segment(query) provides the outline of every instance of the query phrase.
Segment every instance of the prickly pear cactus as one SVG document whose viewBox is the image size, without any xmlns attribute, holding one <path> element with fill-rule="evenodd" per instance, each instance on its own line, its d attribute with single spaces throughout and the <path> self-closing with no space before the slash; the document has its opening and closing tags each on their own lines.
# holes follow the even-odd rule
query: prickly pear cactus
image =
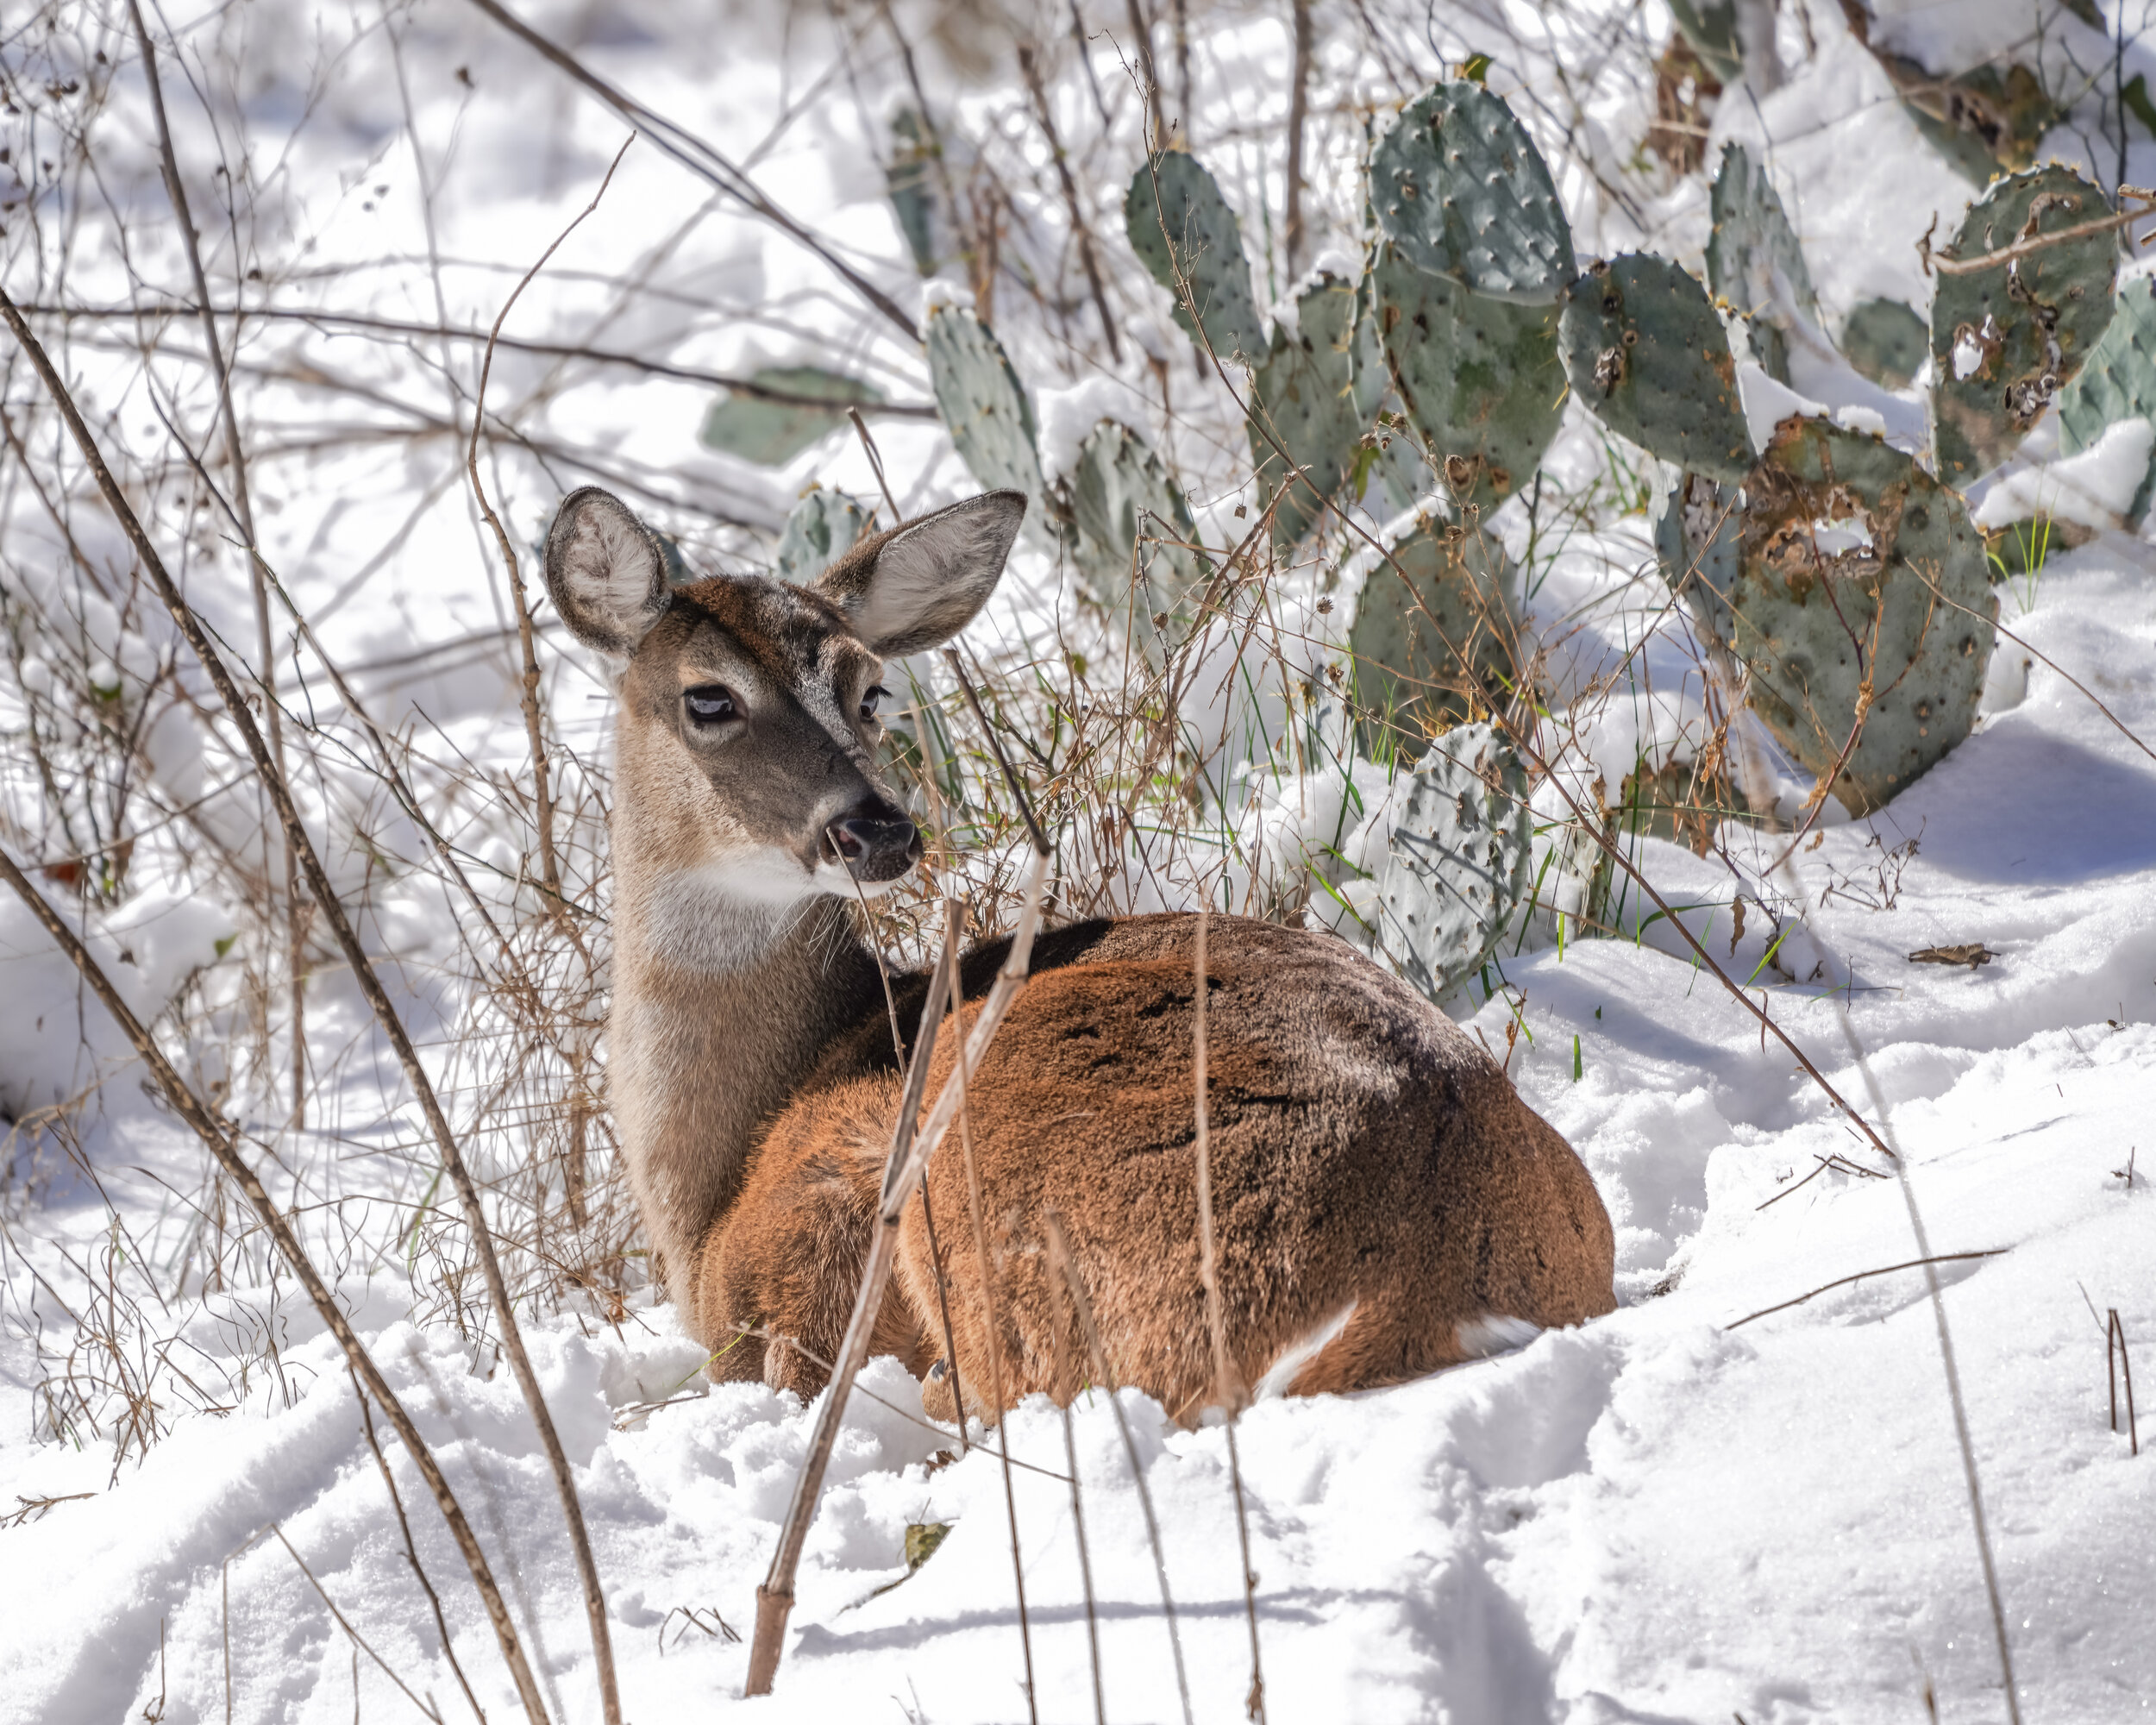
<svg viewBox="0 0 2156 1725">
<path fill-rule="evenodd" d="M 898 223 L 920 274 L 933 275 L 939 260 L 936 238 L 937 216 L 933 187 L 935 145 L 919 115 L 911 109 L 900 109 L 892 118 L 893 150 L 885 172 L 887 191 Z"/>
<path fill-rule="evenodd" d="M 843 423 L 847 405 L 870 406 L 884 400 L 881 392 L 862 380 L 812 366 L 759 368 L 749 380 L 760 387 L 789 398 L 779 400 L 737 391 L 727 391 L 711 404 L 698 435 L 703 445 L 768 467 L 781 466 Z"/>
<path fill-rule="evenodd" d="M 1513 596 L 1515 572 L 1501 545 L 1486 530 L 1426 516 L 1396 540 L 1370 569 L 1358 599 L 1349 643 L 1354 669 L 1353 702 L 1366 755 L 1415 753 L 1432 730 L 1503 703 L 1519 680 L 1519 619 Z"/>
<path fill-rule="evenodd" d="M 1359 411 L 1351 374 L 1351 350 L 1356 334 L 1356 292 L 1352 284 L 1328 273 L 1297 297 L 1297 330 L 1275 327 L 1269 353 L 1251 375 L 1252 421 L 1248 431 L 1262 505 L 1269 508 L 1280 499 L 1273 517 L 1273 543 L 1282 550 L 1297 543 L 1324 519 L 1323 498 L 1332 494 L 1354 469 L 1359 442 L 1372 417 Z M 1289 467 L 1304 470 L 1300 478 L 1289 478 Z"/>
<path fill-rule="evenodd" d="M 1557 349 L 1557 307 L 1518 304 L 1469 291 L 1442 277 L 1418 269 L 1388 244 L 1380 248 L 1372 274 L 1376 323 L 1388 371 L 1404 410 L 1451 497 L 1464 509 L 1492 509 L 1527 483 L 1559 425 L 1567 384 Z"/>
<path fill-rule="evenodd" d="M 1733 0 L 1670 0 L 1672 16 L 1683 35 L 1718 84 L 1732 88 L 1741 79 L 1743 68 Z"/>
<path fill-rule="evenodd" d="M 1710 196 L 1711 235 L 1706 252 L 1708 279 L 1714 292 L 1740 310 L 1757 311 L 1777 300 L 1777 273 L 1786 285 L 1791 307 L 1816 323 L 1818 312 L 1815 293 L 1798 240 L 1763 164 L 1755 164 L 1742 143 L 1726 144 Z"/>
<path fill-rule="evenodd" d="M 930 312 L 925 342 L 933 392 L 957 450 L 974 478 L 986 489 L 1017 489 L 1029 498 L 1028 524 L 1042 521 L 1044 486 L 1031 408 L 1024 389 L 993 334 L 969 309 L 943 304 Z"/>
<path fill-rule="evenodd" d="M 1388 861 L 1381 878 L 1377 945 L 1405 979 L 1435 1002 L 1454 993 L 1487 962 L 1527 892 L 1532 834 L 1526 773 L 1517 754 L 1489 723 L 1460 725 L 1440 737 L 1414 766 L 1392 831 Z"/>
<path fill-rule="evenodd" d="M 1692 474 L 1666 488 L 1656 527 L 1664 571 L 1697 626 L 1746 668 L 1751 704 L 1784 747 L 1858 816 L 1880 808 L 1968 735 L 1994 640 L 1995 609 L 1983 542 L 1959 497 L 1880 439 L 1810 417 L 1785 420 L 1742 490 Z"/>
<path fill-rule="evenodd" d="M 868 511 L 843 493 L 816 486 L 805 493 L 789 515 L 774 552 L 774 568 L 780 580 L 796 584 L 809 582 L 849 548 L 862 534 L 869 518 Z"/>
<path fill-rule="evenodd" d="M 1932 392 L 1934 442 L 1940 477 L 1963 485 L 2005 459 L 2082 367 L 2112 318 L 2116 237 L 2109 230 L 2041 248 L 2014 260 L 1968 273 L 1939 268 L 1932 317 L 1931 351 L 1937 375 Z M 1937 255 L 1950 263 L 2002 252 L 2024 240 L 2089 222 L 2109 212 L 2098 189 L 2070 169 L 2053 164 L 1996 181 L 1971 207 L 1951 246 Z"/>
<path fill-rule="evenodd" d="M 1838 346 L 1860 375 L 1889 389 L 1908 388 L 1928 357 L 1929 329 L 1924 319 L 1902 301 L 1881 298 L 1865 300 L 1854 307 L 1845 322 Z"/>
<path fill-rule="evenodd" d="M 1816 324 L 1820 315 L 1813 285 L 1797 239 L 1763 165 L 1755 165 L 1742 144 L 1726 144 L 1710 197 L 1712 231 L 1705 255 L 1712 292 L 1738 310 L 1753 315 L 1761 363 L 1776 379 L 1788 382 L 1786 341 L 1777 323 L 1776 312 L 1783 304 Z"/>
<path fill-rule="evenodd" d="M 1564 363 L 1575 394 L 1611 429 L 1663 459 L 1726 480 L 1741 480 L 1754 459 L 1735 384 L 1735 369 L 1721 323 L 1701 285 L 1682 268 L 1653 254 L 1635 254 L 1593 264 L 1565 292 L 1560 334 Z"/>
<path fill-rule="evenodd" d="M 1254 363 L 1268 353 L 1237 218 L 1208 171 L 1187 152 L 1171 151 L 1155 154 L 1135 173 L 1125 198 L 1125 229 L 1133 248 L 1156 281 L 1175 296 L 1175 318 L 1203 352 L 1207 341 L 1220 361 L 1231 363 L 1239 355 Z"/>
<path fill-rule="evenodd" d="M 2156 416 L 2156 282 L 2145 278 L 2128 284 L 2118 295 L 2114 318 L 2090 351 L 2084 367 L 2061 394 L 2059 411 L 2062 450 L 2070 455 L 2092 445 L 2109 425 L 2125 418 Z M 2153 478 L 2145 474 L 2127 517 L 2137 522 L 2150 506 Z"/>
<path fill-rule="evenodd" d="M 1195 529 L 1186 501 L 1157 456 L 1138 435 L 1116 421 L 1103 419 L 1085 436 L 1073 472 L 1063 480 L 1063 502 L 1072 525 L 1073 555 L 1090 591 L 1112 614 L 1128 614 L 1132 634 L 1156 663 L 1188 632 L 1209 565 L 1194 549 Z"/>
<path fill-rule="evenodd" d="M 1570 230 L 1543 158 L 1507 106 L 1480 84 L 1464 79 L 1435 85 L 1400 112 L 1373 147 L 1369 164 L 1370 200 L 1383 231 L 1405 262 L 1471 290 L 1528 304 L 1549 304 L 1575 271 Z"/>
</svg>

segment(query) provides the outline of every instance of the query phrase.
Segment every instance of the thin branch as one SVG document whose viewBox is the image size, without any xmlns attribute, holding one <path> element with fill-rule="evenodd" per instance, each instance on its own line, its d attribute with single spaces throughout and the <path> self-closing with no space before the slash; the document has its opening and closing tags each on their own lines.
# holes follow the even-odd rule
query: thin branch
<svg viewBox="0 0 2156 1725">
<path fill-rule="evenodd" d="M 0 289 L 0 310 L 59 409 L 102 492 L 184 638 L 206 673 L 270 793 L 274 807 L 306 875 L 310 894 L 335 936 L 360 989 L 394 1051 L 459 1196 L 505 1348 L 548 1456 L 573 1538 L 583 1522 L 573 1477 L 517 1326 L 479 1195 L 429 1078 L 309 837 L 285 779 L 272 760 L 246 699 L 166 569 L 164 561 L 113 476 L 66 386 L 10 298 Z"/>
<path fill-rule="evenodd" d="M 656 146 L 678 163 L 733 198 L 808 250 L 912 342 L 918 343 L 921 336 L 911 318 L 888 297 L 767 196 L 747 174 L 715 147 L 599 78 L 569 53 L 521 22 L 495 0 L 472 0 L 472 3 L 641 129 L 650 132 Z"/>
<path fill-rule="evenodd" d="M 157 132 L 161 173 L 194 284 L 204 338 L 218 392 L 219 411 L 237 518 L 246 543 L 257 630 L 258 677 L 264 689 L 271 755 L 281 774 L 286 766 L 281 715 L 275 696 L 276 670 L 268 602 L 249 490 L 247 466 L 231 388 L 231 373 L 219 340 L 198 240 L 178 164 L 166 110 L 157 59 L 137 0 L 128 1 Z M 304 1123 L 306 1075 L 305 1007 L 305 902 L 300 889 L 293 850 L 287 838 L 284 856 L 292 1070 L 291 1125 L 296 1129 Z"/>
<path fill-rule="evenodd" d="M 1112 362 L 1121 364 L 1120 340 L 1107 304 L 1091 234 L 1062 142 L 1056 130 L 1035 52 L 1030 45 L 1021 42 L 1017 48 L 1018 61 L 1057 174 L 1080 257 Z"/>
<path fill-rule="evenodd" d="M 1184 1725 L 1193 1725 L 1193 1714 L 1175 1609 L 1169 1584 L 1163 1540 L 1143 1465 L 1117 1390 L 1116 1383 L 1062 1214 L 1051 1205 L 1043 1211 L 1050 1276 L 1060 1276 L 1067 1288 L 1087 1349 L 1094 1379 L 1103 1388 L 1119 1433 L 1139 1502 L 1153 1558 L 1164 1621 L 1168 1630 Z"/>
<path fill-rule="evenodd" d="M 72 929 L 56 913 L 5 851 L 0 850 L 0 874 L 69 959 L 143 1060 L 167 1106 L 195 1132 L 254 1211 L 343 1352 L 351 1368 L 383 1408 L 427 1484 L 470 1570 L 532 1725 L 547 1725 L 547 1713 L 516 1630 L 485 1555 L 433 1453 L 303 1248 L 290 1223 L 239 1151 L 234 1129 L 197 1097 L 170 1063 Z"/>
<path fill-rule="evenodd" d="M 1768 1315 L 1797 1306 L 1833 1289 L 1872 1277 L 1930 1264 L 1988 1258 L 2003 1253 L 2005 1247 L 1928 1257 L 1841 1277 L 1797 1296 L 1750 1314 L 1723 1327 L 1731 1331 Z"/>
<path fill-rule="evenodd" d="M 955 1073 L 959 1087 L 958 1120 L 987 1352 L 991 1413 L 1001 1431 L 1002 1469 L 1024 1665 L 1029 1720 L 1038 1725 L 1038 1705 L 1013 1484 L 1009 1463 L 1010 1434 L 1005 1421 L 1003 1339 L 993 1264 L 987 1238 L 981 1182 L 971 1129 L 969 1105 L 970 1073 L 962 1034 L 956 1053 Z M 957 944 L 963 927 L 963 908 L 956 900 L 946 900 L 944 962 L 948 968 L 949 1009 L 962 1033 L 963 995 L 958 969 Z M 962 1426 L 966 1417 L 962 1402 L 956 1408 Z"/>
<path fill-rule="evenodd" d="M 282 1531 L 281 1527 L 273 1520 L 269 1527 L 335 1620 L 359 1651 L 364 1651 L 370 1659 L 434 1725 L 442 1725 L 441 1716 L 437 1709 L 420 1699 L 349 1622 Z"/>
<path fill-rule="evenodd" d="M 477 344 L 493 341 L 498 348 L 542 357 L 579 360 L 719 388 L 750 399 L 781 405 L 837 411 L 849 408 L 881 417 L 933 420 L 941 417 L 934 404 L 885 401 L 864 397 L 852 398 L 805 394 L 763 383 L 755 378 L 665 363 L 629 353 L 580 344 L 500 336 L 491 338 L 488 331 L 330 310 L 266 307 L 248 307 L 246 316 L 258 322 L 272 321 Z M 48 317 L 71 321 L 133 321 L 142 317 L 141 308 L 88 307 L 38 302 L 22 305 L 26 315 Z M 175 309 L 194 310 L 187 301 L 173 300 Z M 220 310 L 218 316 L 237 316 L 235 311 Z"/>
</svg>

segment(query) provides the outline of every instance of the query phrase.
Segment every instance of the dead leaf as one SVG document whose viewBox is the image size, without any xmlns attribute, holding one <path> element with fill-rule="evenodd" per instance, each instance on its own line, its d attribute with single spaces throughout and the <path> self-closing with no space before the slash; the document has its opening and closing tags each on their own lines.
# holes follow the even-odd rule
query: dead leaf
<svg viewBox="0 0 2156 1725">
<path fill-rule="evenodd" d="M 1973 969 L 1990 962 L 1998 956 L 1979 942 L 1961 944 L 1930 947 L 1909 953 L 1909 962 L 1965 967 Z"/>
</svg>

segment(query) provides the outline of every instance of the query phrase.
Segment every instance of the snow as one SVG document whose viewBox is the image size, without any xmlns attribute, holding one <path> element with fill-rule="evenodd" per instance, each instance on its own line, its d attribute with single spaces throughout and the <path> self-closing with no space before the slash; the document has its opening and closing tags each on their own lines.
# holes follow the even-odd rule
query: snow
<svg viewBox="0 0 2156 1725">
<path fill-rule="evenodd" d="M 2120 526 L 2148 471 L 2152 449 L 2156 448 L 2156 423 L 2146 418 L 2128 418 L 2107 426 L 2094 444 L 2075 455 L 2006 474 L 1987 491 L 1971 518 L 1981 528 L 1993 530 L 2037 518 L 2059 518 L 2099 529 Z"/>
<path fill-rule="evenodd" d="M 2156 1715 L 2156 1457 L 2109 1423 L 2102 1317 L 2156 1360 L 2156 548 L 2115 530 L 2002 588 L 2002 636 L 1975 733 L 1867 819 L 1831 802 L 1786 863 L 1787 835 L 1733 833 L 1727 859 L 1636 841 L 1670 917 L 1622 894 L 1618 938 L 1521 944 L 1501 955 L 1499 993 L 1454 1002 L 1525 1095 L 1578 1149 L 1617 1232 L 1619 1310 L 1407 1385 L 1347 1397 L 1265 1398 L 1235 1428 L 1269 1717 L 1569 1725 L 1743 1718 L 1750 1725 L 2003 1718 L 2006 1707 L 1931 1303 L 1897 1172 L 1697 961 L 1687 929 L 1896 1146 L 1938 1266 L 2026 1718 L 2122 1721 Z M 0 1722 L 152 1718 L 177 1725 L 403 1716 L 390 1674 L 461 1717 L 459 1681 L 416 1584 L 342 1358 L 284 1273 L 175 1301 L 154 1442 L 54 1423 L 47 1389 L 102 1283 L 177 1261 L 198 1221 L 199 1150 L 141 1094 L 142 1075 L 40 930 L 0 900 L 0 1095 L 21 1149 L 0 1195 Z M 919 1423 L 919 1391 L 895 1362 L 872 1361 L 846 1411 L 774 1697 L 743 1701 L 746 1636 L 817 1410 L 754 1384 L 711 1387 L 702 1352 L 650 1293 L 533 1304 L 525 1331 L 589 1521 L 628 1717 L 1010 1721 L 1026 1716 L 1004 1477 L 995 1455 Z M 594 190 L 625 129 L 467 9 L 412 14 L 406 66 L 429 155 L 416 170 L 396 81 L 372 22 L 311 111 L 304 51 L 318 22 L 299 8 L 254 8 L 249 114 L 320 118 L 281 159 L 266 250 L 299 254 L 342 298 L 384 316 L 435 317 L 420 184 L 433 186 L 450 322 L 485 329 L 510 286 Z M 329 1117 L 305 1134 L 248 1122 L 342 1302 L 427 1438 L 502 1575 L 550 1709 L 562 1721 L 599 1716 L 590 1640 L 554 1487 L 512 1380 L 423 1242 L 430 1162 L 345 977 L 311 996 L 325 1042 L 348 1044 Z M 506 611 L 426 445 L 310 455 L 265 511 L 266 542 L 330 647 L 364 679 L 378 718 L 493 775 L 454 807 L 470 856 L 514 875 L 487 800 L 509 802 L 522 748 Z M 862 324 L 824 271 L 642 144 L 510 325 L 712 370 L 787 358 L 873 377 L 894 401 L 928 398 L 918 349 Z M 630 5 L 581 50 L 639 97 L 712 138 L 907 304 L 904 245 L 884 210 L 874 116 L 894 97 L 881 85 L 855 99 L 774 8 L 684 32 L 665 8 Z M 1757 101 L 1725 99 L 1709 139 L 1762 150 L 1809 254 L 1827 323 L 1871 294 L 1928 301 L 1915 243 L 1934 215 L 1950 229 L 1971 189 L 1923 145 L 1834 6 L 1781 9 L 1790 82 Z M 510 473 L 511 530 L 527 545 L 555 497 L 587 479 L 634 492 L 710 568 L 768 554 L 768 534 L 812 479 L 878 496 L 851 435 L 826 439 L 780 471 L 697 449 L 710 390 L 498 354 L 489 411 L 541 403 L 523 423 L 553 464 Z M 1553 713 L 1601 687 L 1567 741 L 1569 784 L 1693 756 L 1708 734 L 1706 692 L 1635 517 L 1581 527 L 1523 594 L 1546 665 Z M 1194 1715 L 1244 1719 L 1250 1656 L 1227 1436 L 1120 1396 L 1164 1547 Z M 425 838 L 353 764 L 326 746 L 310 819 L 375 811 L 377 847 L 340 846 L 333 875 L 371 896 L 364 929 L 435 1063 L 475 1094 L 497 1075 L 456 1040 L 467 1030 L 469 911 L 411 862 Z M 998 325 L 1039 411 L 1045 470 L 1171 375 L 1175 411 L 1145 423 L 1195 473 L 1201 531 L 1235 523 L 1239 430 L 1194 383 L 1188 346 L 1138 279 L 1126 366 L 1087 371 L 1053 328 L 998 304 Z M 1367 761 L 1245 761 L 1223 820 L 1239 894 L 1317 870 L 1307 921 L 1354 937 L 1390 821 L 1392 773 Z M 1175 1659 L 1121 1428 L 1104 1389 L 1071 1410 L 1106 1711 L 1116 1721 L 1180 1719 Z M 146 837 L 119 909 L 83 919 L 91 948 L 178 1045 L 244 958 L 237 906 L 189 889 L 180 839 Z M 1697 181 L 1604 199 L 1645 134 L 1637 84 L 1603 31 L 1550 8 L 1577 71 L 1583 155 L 1555 164 L 1583 254 L 1651 243 L 1693 260 L 1707 217 Z M 1038 1399 L 1011 1414 L 1026 1621 L 1042 1719 L 1092 1716 L 1087 1622 L 1063 1430 Z M 1200 78 L 1228 97 L 1188 117 L 1231 201 L 1247 210 L 1280 174 L 1284 32 L 1275 17 L 1191 9 Z M 1400 97 L 1375 57 L 1348 50 L 1345 14 L 1317 8 L 1324 53 L 1313 110 L 1347 116 L 1313 156 L 1314 219 L 1335 245 L 1352 242 L 1363 123 L 1344 104 Z M 2156 428 L 2117 426 L 2081 455 L 2009 474 L 1979 520 L 2048 513 L 2115 528 Z M 376 1421 L 457 1657 L 488 1717 L 520 1716 L 491 1631 L 410 1458 Z M 158 710 L 141 768 L 209 827 L 260 852 L 260 813 L 221 744 L 183 703 Z M 1790 411 L 1921 439 L 1921 402 L 1858 379 L 1796 329 L 1793 388 L 1740 367 L 1754 439 Z M 147 681 L 165 642 L 141 616 L 51 576 L 39 595 L 75 620 L 18 674 L 40 701 L 78 660 L 99 680 Z M 1023 97 L 991 112 L 975 13 L 896 8 L 975 133 L 1023 127 Z M 465 372 L 349 332 L 310 336 L 309 361 L 448 415 Z M 974 639 L 985 662 L 1055 642 L 1069 620 L 1062 574 L 1025 551 Z M 1356 570 L 1294 570 L 1276 604 L 1292 652 L 1277 677 L 1316 680 Z M 1884 37 L 1925 54 L 1989 54 L 2020 40 L 2005 4 L 1900 7 Z M 927 421 L 875 419 L 882 459 L 909 512 L 972 488 Z M 1374 7 L 1419 78 L 1485 38 L 1482 16 Z M 577 760 L 599 757 L 604 692 L 579 662 L 546 649 L 550 699 Z M 179 280 L 154 174 L 131 158 L 111 194 L 136 210 L 148 279 Z M 236 559 L 190 568 L 189 593 L 232 639 L 252 639 Z M 1206 693 L 1226 662 L 1200 666 L 1184 718 L 1275 735 L 1282 706 Z M 1562 484 L 1601 471 L 1605 442 L 1575 412 L 1547 469 Z M 20 560 L 66 567 L 29 503 L 1 518 Z M 1094 66 L 1136 159 L 1120 53 L 1094 42 Z M 1094 111 L 1075 66 L 1050 90 L 1070 137 Z M 102 1087 L 68 1134 L 41 1136 L 33 1112 Z M 1493 87 L 1555 85 L 1527 50 L 1498 59 Z M 69 292 L 123 302 L 125 276 L 94 257 Z M 109 573 L 128 553 L 86 506 L 76 530 Z M 665 292 L 617 303 L 599 274 L 646 267 Z M 266 396 L 277 430 L 306 429 L 315 398 Z M 1912 963 L 1922 949 L 1983 942 L 1977 968 Z M 914 1574 L 906 1529 L 952 1530 Z M 1809 788 L 1766 760 L 1786 820 Z M 972 304 L 948 275 L 923 284 L 921 304 Z M 73 358 L 93 382 L 120 362 L 85 342 Z M 168 89 L 185 147 L 209 131 Z M 1519 509 L 1489 524 L 1524 557 Z"/>
</svg>

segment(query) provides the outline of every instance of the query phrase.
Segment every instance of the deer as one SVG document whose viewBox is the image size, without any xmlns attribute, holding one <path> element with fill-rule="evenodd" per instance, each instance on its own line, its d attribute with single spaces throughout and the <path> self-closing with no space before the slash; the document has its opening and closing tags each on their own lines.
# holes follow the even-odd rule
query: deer
<svg viewBox="0 0 2156 1725">
<path fill-rule="evenodd" d="M 602 662 L 614 693 L 611 959 L 605 1082 L 659 1280 L 718 1382 L 753 1380 L 812 1398 L 840 1349 L 866 1254 L 926 975 L 889 974 L 863 937 L 858 912 L 919 862 L 923 837 L 877 767 L 884 662 L 950 642 L 981 612 L 999 582 L 1027 505 L 1024 492 L 993 491 L 867 536 L 805 585 L 743 574 L 670 585 L 658 537 L 618 499 L 590 486 L 562 500 L 544 545 L 545 586 L 568 633 Z M 1212 1207 L 1229 1365 L 1250 1395 L 1340 1393 L 1399 1383 L 1614 1310 L 1614 1231 L 1588 1169 L 1483 1049 L 1437 1007 L 1335 933 L 1212 913 L 1205 974 Z M 1071 1303 L 1051 1282 L 1045 1233 L 1056 1223 L 1112 1371 L 1188 1424 L 1219 1389 L 1199 1259 L 1195 1164 L 1196 913 L 1081 920 L 1039 933 L 1027 982 L 968 1086 L 970 1133 L 997 1286 L 988 1304 L 975 1253 L 933 1245 L 929 1215 L 967 1216 L 965 1172 L 950 1152 L 935 1157 L 901 1223 L 895 1270 L 870 1340 L 920 1378 L 931 1417 L 996 1424 L 987 1350 L 998 1347 L 1004 1402 L 1070 1395 Z M 969 1010 L 987 993 L 1009 942 L 988 939 L 962 957 L 956 990 Z M 962 1038 L 945 1033 L 932 1050 L 931 1093 L 942 1087 Z"/>
</svg>

